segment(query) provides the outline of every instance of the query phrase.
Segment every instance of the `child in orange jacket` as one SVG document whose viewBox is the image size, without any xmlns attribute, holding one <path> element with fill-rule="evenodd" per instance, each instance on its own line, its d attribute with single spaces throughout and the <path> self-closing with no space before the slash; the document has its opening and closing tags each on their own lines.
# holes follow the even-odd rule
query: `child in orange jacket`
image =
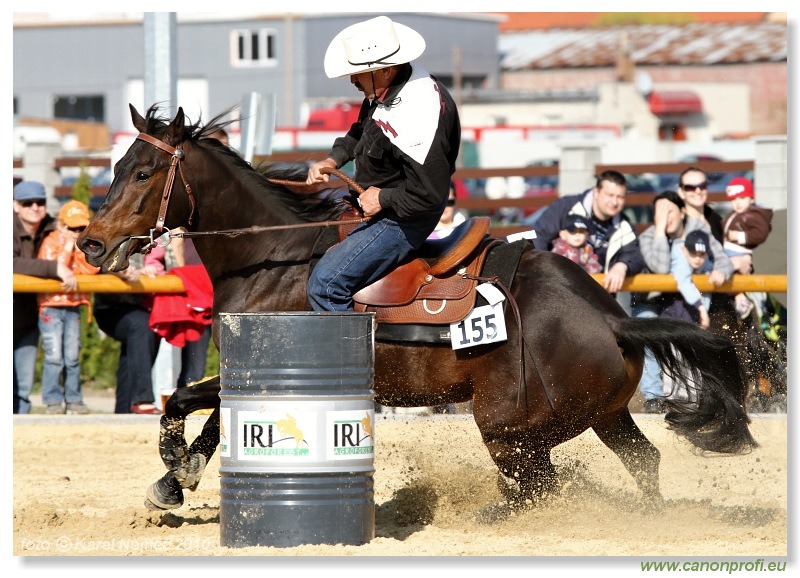
<svg viewBox="0 0 800 578">
<path fill-rule="evenodd" d="M 38 295 L 39 311 L 39 327 L 42 338 L 44 357 L 42 376 L 42 399 L 48 413 L 86 414 L 90 411 L 83 401 L 80 379 L 79 354 L 80 348 L 80 307 L 84 304 L 89 306 L 89 318 L 91 322 L 91 301 L 89 293 L 44 293 Z M 76 245 L 77 236 L 89 223 L 89 211 L 85 204 L 72 200 L 64 204 L 59 213 L 57 227 L 43 241 L 38 254 L 40 259 L 54 260 L 67 266 L 76 274 L 95 274 L 100 270 L 88 264 L 83 253 Z M 64 373 L 64 389 L 61 388 L 61 374 Z"/>
</svg>

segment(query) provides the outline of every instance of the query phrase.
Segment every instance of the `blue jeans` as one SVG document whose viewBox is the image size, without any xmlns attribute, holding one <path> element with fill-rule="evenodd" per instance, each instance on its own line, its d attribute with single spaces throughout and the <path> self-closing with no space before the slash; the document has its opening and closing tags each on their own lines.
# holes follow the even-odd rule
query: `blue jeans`
<svg viewBox="0 0 800 578">
<path fill-rule="evenodd" d="M 327 251 L 317 264 L 309 279 L 307 290 L 312 309 L 316 311 L 346 311 L 353 310 L 353 294 L 382 277 L 397 265 L 413 250 L 420 246 L 436 224 L 431 224 L 430 229 L 402 224 L 390 218 L 382 218 L 361 224 L 340 243 Z"/>
<path fill-rule="evenodd" d="M 39 331 L 37 326 L 15 341 L 13 345 L 13 414 L 30 414 L 31 407 L 30 396 L 34 383 L 36 360 L 38 351 Z"/>
<path fill-rule="evenodd" d="M 42 400 L 45 405 L 55 405 L 63 402 L 72 403 L 82 402 L 79 359 L 80 343 L 80 305 L 71 307 L 45 307 L 41 310 L 38 323 L 41 335 L 44 358 L 42 374 Z M 62 371 L 64 375 L 64 390 L 61 389 L 61 381 Z"/>
<path fill-rule="evenodd" d="M 645 399 L 648 400 L 664 396 L 660 365 L 649 348 L 645 348 L 644 363 L 643 373 L 639 385 L 639 389 Z M 635 317 L 642 317 L 646 318 L 658 317 L 657 309 L 644 305 L 634 307 L 633 313 Z"/>
<path fill-rule="evenodd" d="M 183 387 L 190 383 L 200 380 L 204 377 L 208 350 L 211 333 L 211 326 L 208 326 L 198 341 L 187 341 L 181 351 L 181 370 L 177 382 L 177 387 Z"/>
<path fill-rule="evenodd" d="M 152 368 L 157 355 L 160 337 L 149 328 L 149 311 L 135 306 L 122 304 L 115 307 L 95 309 L 95 316 L 99 328 L 105 333 L 120 342 L 120 354 L 117 371 L 115 414 L 131 413 L 131 405 L 139 403 L 154 403 Z"/>
</svg>

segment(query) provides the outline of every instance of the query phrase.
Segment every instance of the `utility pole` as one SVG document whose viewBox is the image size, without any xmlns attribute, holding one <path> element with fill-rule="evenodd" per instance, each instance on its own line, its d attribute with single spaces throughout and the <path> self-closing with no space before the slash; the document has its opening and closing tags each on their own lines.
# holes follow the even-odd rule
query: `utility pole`
<svg viewBox="0 0 800 578">
<path fill-rule="evenodd" d="M 171 117 L 177 113 L 177 34 L 176 13 L 160 13 L 146 12 L 143 19 L 144 31 L 145 59 L 144 82 L 144 105 L 146 109 L 154 104 L 158 104 L 160 108 L 165 109 L 165 114 Z"/>
</svg>

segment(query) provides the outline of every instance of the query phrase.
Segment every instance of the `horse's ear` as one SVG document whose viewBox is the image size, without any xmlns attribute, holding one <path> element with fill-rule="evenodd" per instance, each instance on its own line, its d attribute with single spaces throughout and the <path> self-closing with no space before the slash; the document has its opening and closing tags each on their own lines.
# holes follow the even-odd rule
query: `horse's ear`
<svg viewBox="0 0 800 578">
<path fill-rule="evenodd" d="M 133 105 L 129 103 L 132 121 L 135 128 L 141 132 L 145 132 L 147 127 L 147 122 L 139 113 Z"/>
<path fill-rule="evenodd" d="M 165 134 L 168 140 L 176 146 L 183 138 L 185 123 L 185 116 L 182 107 L 179 107 L 176 116 L 168 126 Z"/>
</svg>

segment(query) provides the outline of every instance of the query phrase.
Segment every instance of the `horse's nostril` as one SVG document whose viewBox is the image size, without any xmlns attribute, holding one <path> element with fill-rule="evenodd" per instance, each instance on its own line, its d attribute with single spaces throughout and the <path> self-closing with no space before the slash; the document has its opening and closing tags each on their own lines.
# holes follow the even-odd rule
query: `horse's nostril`
<svg viewBox="0 0 800 578">
<path fill-rule="evenodd" d="M 93 239 L 84 239 L 78 243 L 79 248 L 85 253 L 90 254 L 96 254 L 102 251 L 103 244 Z"/>
</svg>

